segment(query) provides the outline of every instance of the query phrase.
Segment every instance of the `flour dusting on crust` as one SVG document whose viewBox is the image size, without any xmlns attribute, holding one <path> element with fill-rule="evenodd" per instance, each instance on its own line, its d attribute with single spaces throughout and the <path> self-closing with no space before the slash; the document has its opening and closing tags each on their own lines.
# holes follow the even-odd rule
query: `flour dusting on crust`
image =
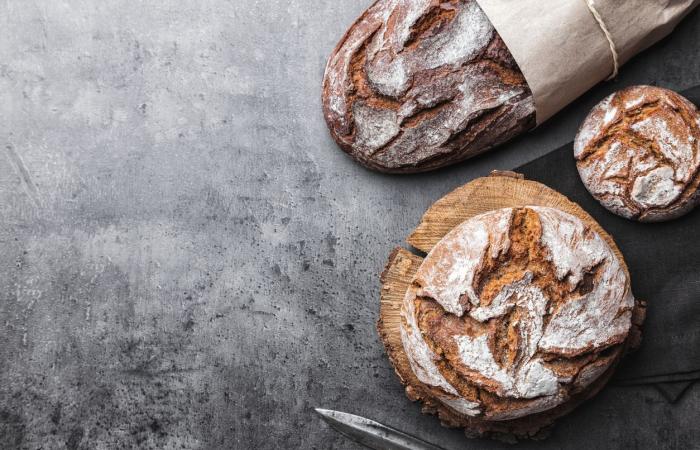
<svg viewBox="0 0 700 450">
<path fill-rule="evenodd" d="M 324 114 L 333 137 L 344 150 L 361 163 L 373 169 L 391 172 L 410 172 L 428 170 L 465 159 L 497 145 L 535 125 L 535 110 L 531 93 L 515 62 L 490 22 L 475 0 L 379 0 L 368 9 L 347 32 L 330 58 L 324 75 L 323 96 Z M 367 131 L 370 127 L 377 139 L 367 139 Z M 358 111 L 357 103 L 369 106 Z"/>
<path fill-rule="evenodd" d="M 597 277 L 590 291 L 583 295 L 574 295 L 553 314 L 539 344 L 541 349 L 550 352 L 572 355 L 580 353 L 592 346 L 604 346 L 610 343 L 621 343 L 626 336 L 631 322 L 631 311 L 634 303 L 625 271 L 606 242 L 596 233 L 589 229 L 576 217 L 551 208 L 532 207 L 539 215 L 542 227 L 542 243 L 549 251 L 550 259 L 557 269 L 557 277 L 568 281 L 573 290 L 593 268 L 598 267 Z"/>
<path fill-rule="evenodd" d="M 581 178 L 589 191 L 604 206 L 613 212 L 624 217 L 644 221 L 668 220 L 683 215 L 695 207 L 700 198 L 696 193 L 700 184 L 700 131 L 697 108 L 684 98 L 672 91 L 652 86 L 633 86 L 613 94 L 594 107 L 582 125 L 575 139 L 574 153 Z"/>
<path fill-rule="evenodd" d="M 483 259 L 486 255 L 487 248 L 491 247 L 491 257 L 507 251 L 509 245 L 508 232 L 512 210 L 506 209 L 493 214 L 481 216 L 482 220 L 470 220 L 457 227 L 451 234 L 455 239 L 445 244 L 452 256 L 449 261 L 442 261 L 434 266 L 427 267 L 416 275 L 416 280 L 423 289 L 417 294 L 435 299 L 446 311 L 459 316 L 463 315 L 466 306 L 461 297 L 466 294 L 468 301 L 475 305 L 480 302 L 473 288 L 474 276 Z M 495 242 L 491 242 L 490 236 L 496 236 Z M 426 259 L 431 259 L 430 253 Z"/>
<path fill-rule="evenodd" d="M 482 416 L 491 420 L 509 420 L 553 408 L 566 401 L 570 389 L 581 389 L 594 381 L 609 366 L 610 360 L 579 368 L 575 362 L 566 363 L 569 358 L 594 352 L 624 342 L 631 326 L 631 312 L 634 302 L 625 270 L 605 241 L 576 217 L 553 208 L 532 206 L 518 209 L 508 208 L 489 212 L 469 219 L 452 230 L 431 250 L 414 277 L 414 284 L 406 294 L 401 312 L 404 322 L 401 331 L 402 343 L 412 369 L 422 383 L 439 389 L 438 400 L 465 416 Z M 427 301 L 436 303 L 444 312 L 439 322 L 433 311 L 426 320 L 417 306 Z M 541 258 L 542 262 L 521 261 L 522 273 L 503 265 L 516 258 Z M 465 391 L 465 384 L 486 391 L 501 400 L 485 401 L 470 390 Z M 572 365 L 570 370 L 561 375 L 551 366 L 553 359 Z M 502 407 L 509 399 L 518 399 L 511 407 Z M 485 289 L 490 282 L 494 286 L 487 296 Z M 522 230 L 516 241 L 511 238 L 518 229 Z M 540 278 L 549 273 L 554 282 Z M 544 273 L 542 264 L 550 264 Z M 462 383 L 452 383 L 456 376 Z M 502 282 L 493 277 L 504 277 Z"/>
</svg>

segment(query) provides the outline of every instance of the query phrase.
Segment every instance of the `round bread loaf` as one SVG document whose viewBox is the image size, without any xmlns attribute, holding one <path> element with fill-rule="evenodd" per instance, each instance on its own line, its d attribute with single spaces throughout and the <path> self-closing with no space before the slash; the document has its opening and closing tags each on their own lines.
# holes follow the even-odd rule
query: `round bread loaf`
<svg viewBox="0 0 700 450">
<path fill-rule="evenodd" d="M 553 208 L 530 206 L 495 210 L 469 219 L 452 230 L 432 249 L 418 269 L 402 303 L 401 341 L 412 370 L 431 398 L 465 419 L 464 423 L 479 429 L 479 423 L 505 421 L 546 414 L 560 415 L 601 387 L 595 380 L 612 369 L 622 354 L 630 328 L 634 302 L 626 270 L 602 237 L 576 217 Z"/>
<path fill-rule="evenodd" d="M 478 154 L 535 126 L 535 110 L 531 92 L 510 53 L 475 0 L 379 0 L 363 13 L 342 38 L 329 59 L 324 76 L 322 101 L 325 118 L 333 137 L 343 150 L 366 167 L 385 172 L 403 173 L 425 171 L 457 162 Z"/>
<path fill-rule="evenodd" d="M 574 152 L 580 176 L 587 189 L 602 205 L 612 212 L 626 218 L 649 222 L 667 220 L 681 216 L 697 205 L 700 200 L 698 189 L 700 182 L 700 120 L 696 107 L 687 100 L 673 91 L 651 86 L 633 86 L 614 93 L 595 106 L 583 123 L 575 139 Z"/>
</svg>

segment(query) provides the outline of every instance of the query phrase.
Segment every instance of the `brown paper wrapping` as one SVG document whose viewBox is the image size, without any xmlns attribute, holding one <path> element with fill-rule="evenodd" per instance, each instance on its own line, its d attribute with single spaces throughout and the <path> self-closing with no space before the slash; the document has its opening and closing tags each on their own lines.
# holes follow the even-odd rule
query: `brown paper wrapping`
<svg viewBox="0 0 700 450">
<path fill-rule="evenodd" d="M 517 62 L 532 91 L 539 125 L 586 91 L 612 74 L 614 66 L 609 41 L 588 7 L 586 0 L 477 0 Z M 620 66 L 635 55 L 669 34 L 682 19 L 699 4 L 700 0 L 594 0 L 594 6 L 602 18 L 616 47 Z"/>
</svg>

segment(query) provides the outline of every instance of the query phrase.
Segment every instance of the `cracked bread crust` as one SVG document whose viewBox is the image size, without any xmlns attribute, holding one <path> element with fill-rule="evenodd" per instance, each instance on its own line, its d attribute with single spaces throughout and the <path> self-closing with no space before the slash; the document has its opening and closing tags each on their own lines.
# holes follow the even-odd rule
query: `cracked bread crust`
<svg viewBox="0 0 700 450">
<path fill-rule="evenodd" d="M 451 231 L 432 250 L 418 269 L 404 298 L 401 313 L 401 340 L 411 368 L 421 385 L 412 391 L 432 408 L 443 411 L 440 418 L 449 423 L 457 423 L 479 433 L 485 430 L 505 430 L 528 433 L 541 427 L 600 389 L 620 357 L 631 326 L 634 303 L 626 271 L 603 239 L 577 218 L 556 209 L 544 207 L 504 208 L 474 217 Z"/>
<path fill-rule="evenodd" d="M 350 28 L 335 49 L 328 62 L 324 76 L 322 100 L 324 115 L 333 138 L 346 153 L 368 168 L 383 172 L 404 173 L 427 171 L 461 161 L 487 150 L 535 126 L 535 109 L 531 93 L 516 63 L 488 19 L 474 0 L 378 0 Z"/>
<path fill-rule="evenodd" d="M 603 206 L 612 212 L 626 218 L 646 222 L 669 220 L 679 217 L 693 209 L 700 201 L 700 117 L 694 104 L 673 91 L 651 86 L 633 86 L 614 93 L 595 106 L 583 123 L 575 139 L 574 150 L 578 171 L 587 189 Z"/>
<path fill-rule="evenodd" d="M 627 354 L 639 347 L 642 337 L 642 327 L 646 312 L 646 303 L 636 298 L 632 316 L 632 327 L 621 349 L 612 346 L 607 353 L 615 353 L 614 360 L 608 369 L 584 389 L 572 395 L 566 402 L 548 410 L 511 420 L 492 421 L 460 414 L 437 399 L 434 387 L 426 385 L 417 379 L 406 354 L 402 340 L 401 330 L 405 323 L 401 313 L 407 292 L 412 285 L 415 276 L 424 259 L 402 248 L 395 248 L 391 253 L 381 277 L 382 284 L 377 329 L 389 359 L 410 400 L 421 402 L 424 413 L 437 415 L 444 426 L 463 428 L 467 437 L 485 437 L 512 442 L 519 439 L 543 439 L 547 437 L 555 421 L 598 393 L 612 376 L 621 354 Z M 500 208 L 521 208 L 527 205 L 537 205 L 555 208 L 575 216 L 602 237 L 616 256 L 629 278 L 629 274 L 623 256 L 612 239 L 588 213 L 559 193 L 539 183 L 524 179 L 522 175 L 509 173 L 497 173 L 478 179 L 459 187 L 434 203 L 426 212 L 407 240 L 417 251 L 428 253 L 452 230 L 469 219 Z"/>
</svg>

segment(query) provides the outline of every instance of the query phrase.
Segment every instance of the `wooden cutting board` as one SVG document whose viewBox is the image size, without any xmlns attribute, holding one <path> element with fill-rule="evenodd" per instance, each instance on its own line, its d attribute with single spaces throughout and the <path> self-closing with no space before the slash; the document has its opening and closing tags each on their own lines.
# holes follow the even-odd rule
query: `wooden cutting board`
<svg viewBox="0 0 700 450">
<path fill-rule="evenodd" d="M 452 229 L 467 219 L 492 210 L 509 207 L 544 206 L 556 208 L 576 216 L 593 229 L 605 240 L 621 262 L 629 278 L 629 272 L 623 256 L 611 236 L 587 213 L 578 205 L 559 193 L 538 182 L 526 180 L 522 175 L 511 172 L 493 172 L 490 176 L 476 179 L 452 191 L 434 203 L 423 216 L 419 224 L 407 239 L 408 244 L 420 252 L 427 253 Z M 424 387 L 416 378 L 403 351 L 400 334 L 400 311 L 404 296 L 424 258 L 398 246 L 391 253 L 381 277 L 381 292 L 380 311 L 377 328 L 388 355 L 401 381 L 406 387 L 406 394 L 412 400 L 422 400 L 425 413 L 437 414 L 445 426 L 472 428 L 472 435 L 496 434 L 501 437 L 516 436 L 541 437 L 542 423 L 546 426 L 575 407 L 575 403 L 565 410 L 558 410 L 557 414 L 547 417 L 547 412 L 541 414 L 537 426 L 532 427 L 532 420 L 527 418 L 501 422 L 487 426 L 458 415 L 439 403 L 431 400 Z M 641 340 L 641 327 L 645 313 L 645 303 L 638 300 L 633 313 L 633 327 L 627 342 L 627 350 L 636 348 Z M 587 398 L 598 392 L 613 374 L 613 367 L 607 373 L 599 378 Z"/>
</svg>

